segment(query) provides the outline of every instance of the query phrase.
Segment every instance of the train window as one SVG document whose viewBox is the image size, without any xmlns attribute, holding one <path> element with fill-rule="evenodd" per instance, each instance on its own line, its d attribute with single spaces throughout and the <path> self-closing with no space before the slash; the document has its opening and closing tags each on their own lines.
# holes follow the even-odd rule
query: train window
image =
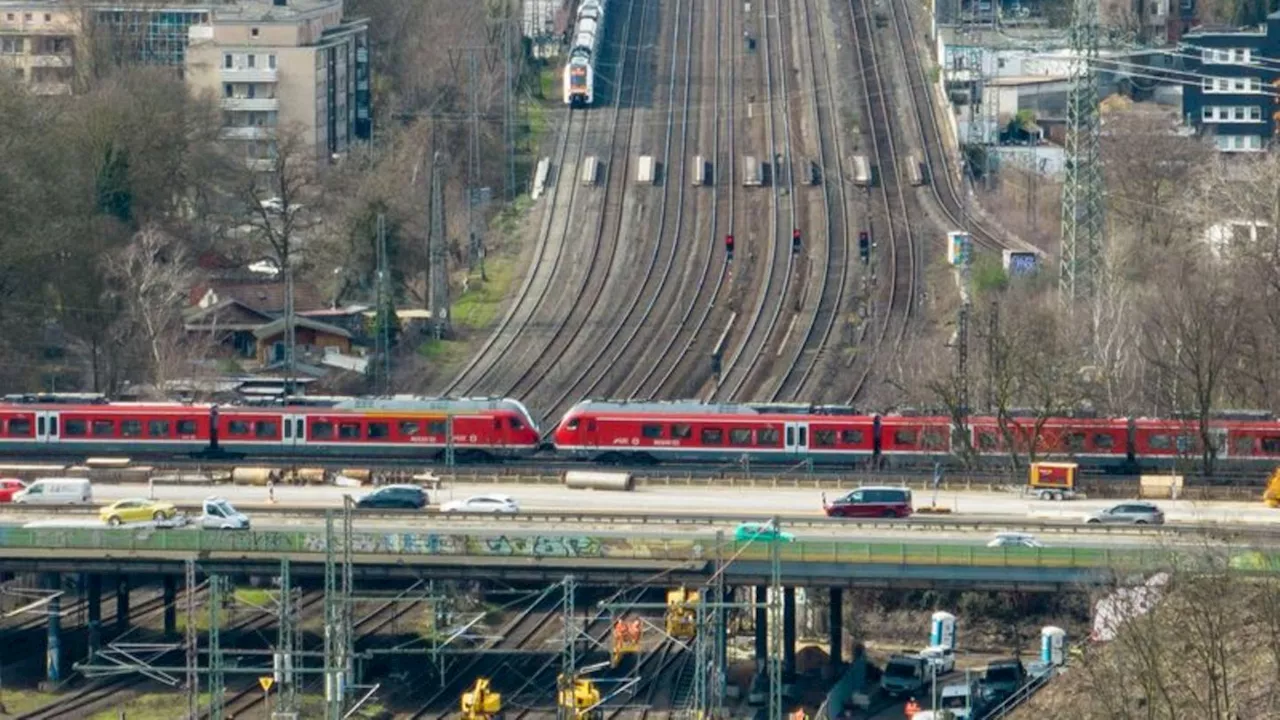
<svg viewBox="0 0 1280 720">
<path fill-rule="evenodd" d="M 1069 452 L 1077 453 L 1082 452 L 1086 449 L 1086 435 L 1082 432 L 1070 432 L 1066 437 L 1066 445 Z"/>
<path fill-rule="evenodd" d="M 934 450 L 945 448 L 945 442 L 941 433 L 935 430 L 929 430 L 924 432 L 922 437 L 924 449 Z"/>
<path fill-rule="evenodd" d="M 110 436 L 115 434 L 115 425 L 114 420 L 98 419 L 93 421 L 92 426 L 92 434 L 97 437 Z"/>
<path fill-rule="evenodd" d="M 312 423 L 311 430 L 311 439 L 332 439 L 334 435 L 334 429 L 333 424 L 329 422 L 320 421 Z"/>
<path fill-rule="evenodd" d="M 197 421 L 193 419 L 182 419 L 177 422 L 176 430 L 178 435 L 193 435 L 197 434 Z"/>
<path fill-rule="evenodd" d="M 996 434 L 992 431 L 980 431 L 977 435 L 979 449 L 983 451 L 992 451 L 996 449 L 998 445 Z"/>
<path fill-rule="evenodd" d="M 523 423 L 520 418 L 512 416 L 508 418 L 508 422 L 510 430 L 520 430 L 524 429 Z"/>
<path fill-rule="evenodd" d="M 692 427 L 688 424 L 672 424 L 670 431 L 671 437 L 675 439 L 688 439 L 692 437 Z"/>
<path fill-rule="evenodd" d="M 577 430 L 579 426 L 579 422 L 578 418 L 573 418 L 568 421 L 567 425 L 567 429 L 572 430 Z"/>
<path fill-rule="evenodd" d="M 448 431 L 448 423 L 444 420 L 433 420 L 428 422 L 428 434 L 433 435 L 445 435 Z"/>
<path fill-rule="evenodd" d="M 414 436 L 420 433 L 421 429 L 420 423 L 416 421 L 400 421 L 398 425 L 400 434 L 408 436 Z"/>
<path fill-rule="evenodd" d="M 148 422 L 148 436 L 153 437 L 169 437 L 171 430 L 171 425 L 169 421 L 165 420 L 152 420 Z"/>
<path fill-rule="evenodd" d="M 367 437 L 371 439 L 377 439 L 389 437 L 389 425 L 384 422 L 369 422 L 367 428 Z"/>
<path fill-rule="evenodd" d="M 250 434 L 251 430 L 251 426 L 249 421 L 239 420 L 232 420 L 228 425 L 228 434 L 246 436 Z"/>
<path fill-rule="evenodd" d="M 1280 437 L 1272 436 L 1261 438 L 1261 452 L 1268 454 L 1280 454 Z"/>
<path fill-rule="evenodd" d="M 814 444 L 819 447 L 834 447 L 836 444 L 836 430 L 814 430 L 813 433 Z"/>
<path fill-rule="evenodd" d="M 257 421 L 255 424 L 255 435 L 257 438 L 272 439 L 279 437 L 279 433 L 277 423 L 273 421 Z"/>
<path fill-rule="evenodd" d="M 723 441 L 723 431 L 719 428 L 702 428 L 700 432 L 700 439 L 703 444 L 712 445 L 720 445 Z"/>
<path fill-rule="evenodd" d="M 79 419 L 64 419 L 63 436 L 85 436 L 87 433 L 87 426 L 86 421 Z"/>
<path fill-rule="evenodd" d="M 729 439 L 731 445 L 740 446 L 749 446 L 751 443 L 752 431 L 747 428 L 734 428 L 730 430 Z"/>
<path fill-rule="evenodd" d="M 641 430 L 642 437 L 649 439 L 658 439 L 662 437 L 663 433 L 663 426 L 656 424 L 645 424 L 647 425 L 642 425 Z"/>
<path fill-rule="evenodd" d="M 915 445 L 917 441 L 917 434 L 915 430 L 907 429 L 901 429 L 894 432 L 894 443 L 898 445 Z"/>
<path fill-rule="evenodd" d="M 757 444 L 763 446 L 778 446 L 780 442 L 780 434 L 778 429 L 774 428 L 763 428 L 758 430 L 756 434 Z"/>
<path fill-rule="evenodd" d="M 16 418 L 8 421 L 8 433 L 10 436 L 19 437 L 29 436 L 31 433 L 31 420 L 24 418 Z"/>
<path fill-rule="evenodd" d="M 841 444 L 856 445 L 863 443 L 863 432 L 859 430 L 846 429 L 841 431 Z"/>
<path fill-rule="evenodd" d="M 358 439 L 361 437 L 360 430 L 360 424 L 355 422 L 347 422 L 338 424 L 338 435 L 339 439 Z"/>
<path fill-rule="evenodd" d="M 1161 450 L 1170 449 L 1173 444 L 1169 435 L 1161 434 L 1154 434 L 1149 437 L 1148 443 L 1151 449 Z"/>
<path fill-rule="evenodd" d="M 142 423 L 138 420 L 122 420 L 120 424 L 120 432 L 123 437 L 138 437 L 142 435 Z"/>
<path fill-rule="evenodd" d="M 1094 433 L 1093 440 L 1094 448 L 1100 450 L 1110 450 L 1114 448 L 1114 439 L 1111 435 L 1104 433 Z"/>
</svg>

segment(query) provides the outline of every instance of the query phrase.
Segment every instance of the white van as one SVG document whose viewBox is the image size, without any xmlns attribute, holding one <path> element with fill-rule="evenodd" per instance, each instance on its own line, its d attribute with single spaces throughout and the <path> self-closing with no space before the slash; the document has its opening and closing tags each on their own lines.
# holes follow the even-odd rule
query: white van
<svg viewBox="0 0 1280 720">
<path fill-rule="evenodd" d="M 90 504 L 92 500 L 92 490 L 90 481 L 85 478 L 45 478 L 34 481 L 26 489 L 15 494 L 13 498 L 13 503 L 24 504 L 57 505 L 73 505 Z"/>
</svg>

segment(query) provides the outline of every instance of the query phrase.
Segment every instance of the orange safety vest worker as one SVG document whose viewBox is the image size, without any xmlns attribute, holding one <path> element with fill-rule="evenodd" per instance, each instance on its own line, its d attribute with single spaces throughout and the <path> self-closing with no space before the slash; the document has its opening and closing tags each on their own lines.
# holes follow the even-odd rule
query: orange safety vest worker
<svg viewBox="0 0 1280 720">
<path fill-rule="evenodd" d="M 915 715 L 921 711 L 921 707 L 914 699 L 910 699 L 905 707 L 905 715 L 908 720 L 911 720 Z"/>
</svg>

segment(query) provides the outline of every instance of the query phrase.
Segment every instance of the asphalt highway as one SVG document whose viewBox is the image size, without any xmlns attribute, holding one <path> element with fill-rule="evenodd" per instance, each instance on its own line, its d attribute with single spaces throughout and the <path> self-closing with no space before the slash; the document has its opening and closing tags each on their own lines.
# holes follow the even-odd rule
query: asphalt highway
<svg viewBox="0 0 1280 720">
<path fill-rule="evenodd" d="M 460 484 L 429 492 L 431 505 L 480 494 L 499 493 L 513 497 L 525 511 L 610 511 L 640 513 L 701 513 L 753 517 L 769 513 L 821 516 L 822 491 L 799 489 L 644 487 L 628 492 L 572 490 L 559 485 Z M 956 516 L 1002 516 L 1026 520 L 1083 521 L 1087 515 L 1118 503 L 1114 500 L 1042 501 L 1007 493 L 939 493 L 938 506 L 950 507 Z M 1171 501 L 1154 501 L 1165 511 L 1168 522 L 1237 524 L 1280 523 L 1280 513 L 1259 503 Z M 210 495 L 220 495 L 235 504 L 255 504 L 267 501 L 266 488 L 245 486 L 174 486 L 155 486 L 154 498 L 177 503 L 197 503 Z M 372 488 L 309 487 L 281 486 L 274 489 L 276 503 L 283 507 L 340 507 L 345 494 L 356 496 L 369 492 Z M 146 497 L 149 489 L 144 485 L 102 485 L 94 486 L 95 503 L 106 504 L 125 497 Z M 916 507 L 928 506 L 933 499 L 930 493 L 915 492 Z"/>
</svg>

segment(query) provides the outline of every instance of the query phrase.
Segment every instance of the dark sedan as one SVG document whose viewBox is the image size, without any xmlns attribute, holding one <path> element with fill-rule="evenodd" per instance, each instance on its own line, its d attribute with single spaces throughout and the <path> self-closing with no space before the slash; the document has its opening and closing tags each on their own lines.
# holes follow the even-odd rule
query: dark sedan
<svg viewBox="0 0 1280 720">
<path fill-rule="evenodd" d="M 428 505 L 428 495 L 423 488 L 413 485 L 386 485 L 356 499 L 356 508 L 401 509 L 422 509 Z"/>
</svg>

